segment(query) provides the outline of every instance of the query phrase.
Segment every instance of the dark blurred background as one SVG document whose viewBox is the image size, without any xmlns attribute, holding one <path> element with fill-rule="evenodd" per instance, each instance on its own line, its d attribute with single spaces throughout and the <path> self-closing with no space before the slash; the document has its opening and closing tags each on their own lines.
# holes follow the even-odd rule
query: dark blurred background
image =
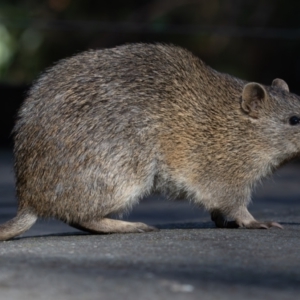
<svg viewBox="0 0 300 300">
<path fill-rule="evenodd" d="M 88 49 L 109 47 L 130 42 L 160 42 L 178 44 L 190 50 L 216 69 L 250 81 L 257 81 L 268 85 L 276 76 L 285 79 L 288 83 L 292 92 L 299 93 L 300 63 L 300 1 L 248 0 L 130 0 L 123 1 L 79 0 L 49 0 L 45 1 L 31 0 L 0 0 L 0 93 L 1 97 L 0 114 L 0 147 L 11 148 L 12 144 L 10 134 L 18 108 L 33 80 L 45 69 L 60 59 Z"/>
</svg>

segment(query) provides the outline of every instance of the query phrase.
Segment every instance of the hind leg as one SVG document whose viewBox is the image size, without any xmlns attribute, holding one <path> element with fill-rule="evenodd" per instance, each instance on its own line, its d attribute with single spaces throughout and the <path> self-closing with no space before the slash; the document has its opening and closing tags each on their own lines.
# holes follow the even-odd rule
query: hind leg
<svg viewBox="0 0 300 300">
<path fill-rule="evenodd" d="M 140 233 L 153 231 L 157 231 L 158 229 L 154 227 L 146 225 L 146 224 L 138 222 L 134 223 L 135 222 L 130 222 L 112 219 L 106 218 L 96 221 L 89 221 L 77 223 L 69 223 L 69 225 L 81 230 L 86 231 L 92 233 Z"/>
</svg>

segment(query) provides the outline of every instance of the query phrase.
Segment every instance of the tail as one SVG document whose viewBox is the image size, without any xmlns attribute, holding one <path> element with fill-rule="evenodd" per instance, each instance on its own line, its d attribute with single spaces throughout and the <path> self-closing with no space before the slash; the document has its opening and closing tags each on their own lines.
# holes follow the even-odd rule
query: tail
<svg viewBox="0 0 300 300">
<path fill-rule="evenodd" d="M 1 225 L 0 226 L 0 241 L 3 241 L 8 240 L 23 233 L 29 229 L 36 221 L 38 216 L 31 211 L 27 209 L 20 209 L 18 212 L 16 217 Z"/>
</svg>

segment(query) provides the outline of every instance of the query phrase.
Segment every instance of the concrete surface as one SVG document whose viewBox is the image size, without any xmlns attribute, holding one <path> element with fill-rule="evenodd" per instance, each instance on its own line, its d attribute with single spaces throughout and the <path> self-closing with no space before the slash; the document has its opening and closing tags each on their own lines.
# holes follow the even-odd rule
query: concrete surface
<svg viewBox="0 0 300 300">
<path fill-rule="evenodd" d="M 88 235 L 55 220 L 40 221 L 22 237 L 8 242 L 0 242 L 0 299 L 48 299 L 167 299 L 300 299 L 300 189 L 299 185 L 300 173 L 300 165 L 285 166 L 271 179 L 265 182 L 257 191 L 250 209 L 257 219 L 278 221 L 285 226 L 284 230 L 273 228 L 269 230 L 216 229 L 210 219 L 208 214 L 184 202 L 168 202 L 154 196 L 141 202 L 127 218 L 134 221 L 141 221 L 157 226 L 162 230 L 153 233 L 135 234 Z M 0 222 L 4 222 L 14 216 L 16 209 L 11 153 L 3 150 L 0 154 Z"/>
</svg>

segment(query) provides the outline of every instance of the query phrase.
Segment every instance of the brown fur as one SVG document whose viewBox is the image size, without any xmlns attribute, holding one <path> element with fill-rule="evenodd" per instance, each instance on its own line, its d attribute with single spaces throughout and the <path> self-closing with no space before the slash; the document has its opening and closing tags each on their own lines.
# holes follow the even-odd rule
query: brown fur
<svg viewBox="0 0 300 300">
<path fill-rule="evenodd" d="M 218 227 L 269 228 L 280 224 L 256 221 L 247 210 L 253 187 L 260 179 L 269 174 L 282 162 L 300 152 L 300 127 L 289 125 L 289 117 L 300 114 L 300 101 L 298 96 L 289 93 L 287 83 L 277 78 L 271 87 L 247 82 L 213 70 L 189 52 L 175 46 L 139 44 L 132 44 L 104 50 L 88 51 L 62 61 L 44 73 L 34 85 L 19 112 L 19 117 L 14 129 L 15 143 L 15 167 L 19 205 L 19 213 L 29 212 L 36 217 L 54 217 L 76 227 L 93 232 L 141 232 L 155 229 L 141 223 L 131 223 L 108 219 L 108 215 L 127 211 L 144 196 L 156 191 L 163 193 L 172 198 L 184 195 L 197 205 L 206 207 Z M 10 238 L 24 231 L 16 228 L 14 234 L 7 234 L 11 223 L 0 227 L 0 241 Z M 26 227 L 34 223 L 35 218 L 29 218 Z M 18 219 L 9 222 L 19 223 Z"/>
</svg>

